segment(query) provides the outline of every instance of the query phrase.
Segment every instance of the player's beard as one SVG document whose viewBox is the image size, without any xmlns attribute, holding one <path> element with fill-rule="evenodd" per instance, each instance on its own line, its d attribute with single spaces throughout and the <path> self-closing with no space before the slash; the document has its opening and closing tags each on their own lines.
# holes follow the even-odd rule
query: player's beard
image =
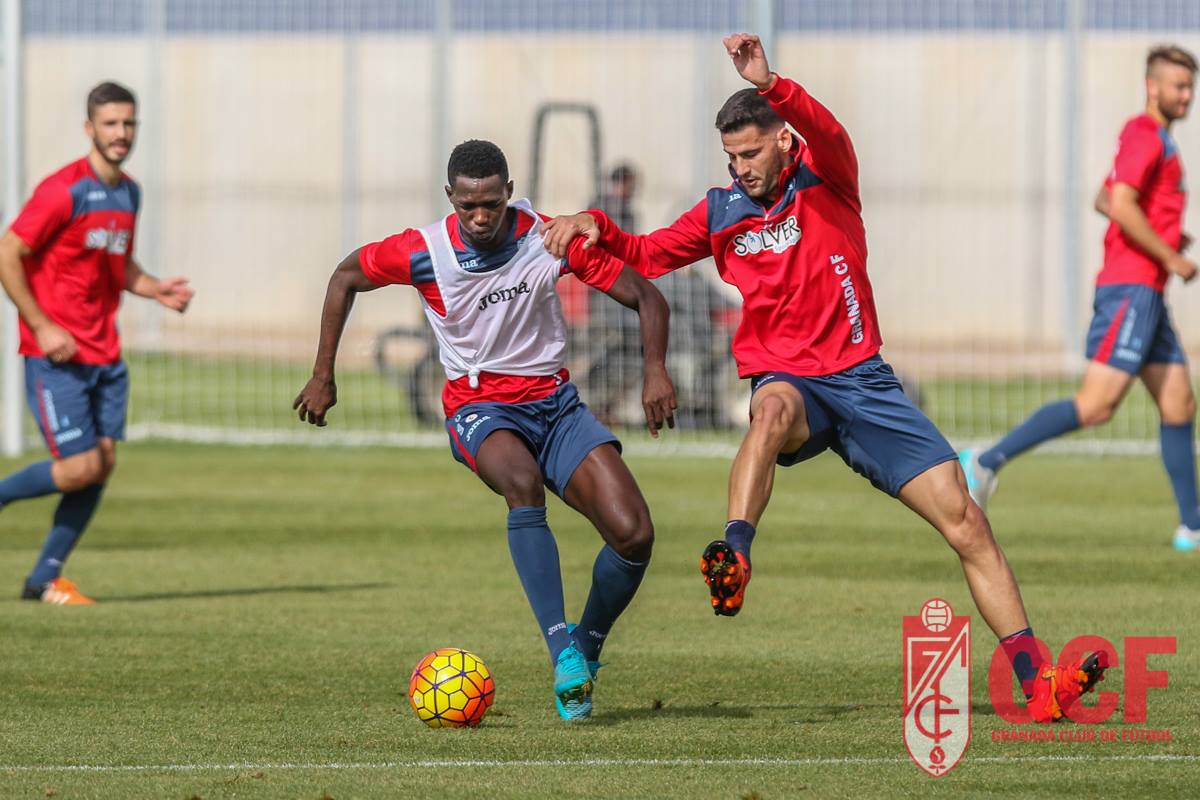
<svg viewBox="0 0 1200 800">
<path fill-rule="evenodd" d="M 114 166 L 120 167 L 132 151 L 132 143 L 122 139 L 113 140 L 106 145 L 102 143 L 99 138 L 93 138 L 93 144 L 95 149 L 105 161 Z M 110 154 L 110 150 L 118 144 L 124 144 L 125 148 L 125 153 L 119 157 L 114 156 Z"/>
</svg>

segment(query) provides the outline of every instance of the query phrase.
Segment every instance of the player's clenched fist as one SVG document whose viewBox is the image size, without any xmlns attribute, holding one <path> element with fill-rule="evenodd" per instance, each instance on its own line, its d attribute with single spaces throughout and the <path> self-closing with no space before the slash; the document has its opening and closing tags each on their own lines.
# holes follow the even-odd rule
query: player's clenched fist
<svg viewBox="0 0 1200 800">
<path fill-rule="evenodd" d="M 293 409 L 297 411 L 300 420 L 319 426 L 325 426 L 327 422 L 324 415 L 336 404 L 336 383 L 331 379 L 314 376 L 309 381 L 294 401 Z"/>
</svg>

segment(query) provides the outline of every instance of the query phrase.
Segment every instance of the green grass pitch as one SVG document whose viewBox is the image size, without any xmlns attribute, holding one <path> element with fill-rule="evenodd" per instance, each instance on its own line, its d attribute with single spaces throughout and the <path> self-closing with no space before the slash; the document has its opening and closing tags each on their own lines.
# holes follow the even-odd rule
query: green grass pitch
<svg viewBox="0 0 1200 800">
<path fill-rule="evenodd" d="M 696 565 L 698 554 L 724 521 L 725 460 L 638 458 L 630 461 L 651 505 L 659 539 L 643 589 L 609 641 L 591 723 L 568 727 L 554 716 L 548 660 L 506 551 L 503 504 L 445 452 L 375 449 L 241 448 L 155 444 L 127 445 L 99 515 L 67 572 L 101 602 L 95 608 L 53 608 L 15 600 L 52 511 L 52 498 L 13 505 L 0 521 L 0 797 L 11 798 L 662 798 L 932 797 L 947 796 L 1200 797 L 1200 555 L 1177 554 L 1167 545 L 1175 519 L 1168 486 L 1155 459 L 1029 457 L 1007 470 L 991 517 L 1017 574 L 1037 633 L 1056 648 L 1076 634 L 1177 636 L 1177 655 L 1151 657 L 1150 667 L 1169 670 L 1169 687 L 1149 692 L 1149 728 L 1171 730 L 1171 742 L 1065 743 L 993 742 L 991 731 L 1008 726 L 991 712 L 984 675 L 995 642 L 971 604 L 956 558 L 922 521 L 828 456 L 781 473 L 755 549 L 755 580 L 741 617 L 714 619 Z M 909 761 L 901 738 L 901 619 L 935 595 L 973 617 L 973 737 L 966 758 L 948 777 L 933 781 Z M 477 730 L 431 730 L 418 723 L 404 698 L 408 672 L 423 652 L 446 644 L 471 649 L 485 659 L 497 679 L 497 703 Z M 582 606 L 599 537 L 556 500 L 549 513 L 560 544 L 570 614 Z M 1122 669 L 1101 687 L 1120 689 Z"/>
</svg>

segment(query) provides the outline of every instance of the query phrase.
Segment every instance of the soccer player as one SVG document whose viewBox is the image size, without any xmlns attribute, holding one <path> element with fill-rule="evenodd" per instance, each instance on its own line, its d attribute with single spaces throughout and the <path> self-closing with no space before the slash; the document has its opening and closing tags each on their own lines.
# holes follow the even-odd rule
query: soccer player
<svg viewBox="0 0 1200 800">
<path fill-rule="evenodd" d="M 958 555 L 976 605 L 1010 657 L 1035 719 L 1053 720 L 1103 672 L 1095 659 L 1081 669 L 1041 665 L 1016 581 L 983 513 L 970 498 L 954 450 L 904 393 L 890 366 L 878 356 L 881 342 L 866 265 L 866 246 L 855 153 L 847 132 L 833 115 L 795 82 L 771 72 L 758 36 L 734 33 L 723 41 L 738 73 L 755 86 L 731 95 L 715 118 L 734 181 L 729 187 L 711 189 L 703 200 L 666 228 L 639 237 L 625 233 L 600 210 L 556 219 L 547 226 L 547 247 L 558 253 L 580 235 L 651 278 L 712 255 L 722 279 L 738 288 L 744 299 L 743 318 L 732 345 L 740 376 L 751 380 L 751 424 L 731 468 L 727 522 L 723 536 L 707 546 L 700 561 L 716 615 L 734 616 L 741 610 L 751 574 L 751 544 L 771 494 L 776 464 L 790 466 L 830 449 L 880 489 L 897 498 L 933 525 Z M 801 143 L 785 123 L 804 136 Z"/>
<path fill-rule="evenodd" d="M 420 294 L 448 379 L 442 394 L 452 455 L 508 503 L 508 544 L 518 574 L 547 645 L 554 668 L 554 696 L 559 715 L 568 721 L 588 718 L 592 709 L 592 686 L 605 638 L 636 592 L 651 556 L 653 530 L 649 512 L 636 482 L 620 456 L 620 444 L 582 402 L 564 367 L 566 332 L 555 283 L 569 272 L 639 313 L 644 351 L 643 405 L 650 431 L 655 437 L 664 423 L 673 427 L 674 389 L 664 366 L 669 314 L 665 299 L 647 280 L 604 254 L 574 245 L 559 260 L 544 249 L 540 233 L 543 221 L 526 200 L 511 201 L 513 187 L 503 152 L 492 142 L 471 140 L 457 146 L 449 156 L 446 192 L 454 213 L 425 227 L 406 230 L 354 251 L 337 266 L 328 285 L 313 376 L 293 403 L 301 419 L 320 426 L 336 400 L 334 368 L 339 339 L 356 294 L 392 284 L 412 285 Z M 594 562 L 592 588 L 577 626 L 566 624 L 558 550 L 546 516 L 545 487 L 589 519 L 606 542 Z"/>
<path fill-rule="evenodd" d="M 1128 120 L 1120 134 L 1113 166 L 1096 199 L 1096 210 L 1111 220 L 1104 238 L 1104 263 L 1096 278 L 1094 316 L 1087 335 L 1086 352 L 1089 363 L 1076 396 L 1047 404 L 989 448 L 982 451 L 966 450 L 960 455 L 972 495 L 983 508 L 997 488 L 997 472 L 1016 456 L 1046 441 L 1082 427 L 1101 425 L 1110 419 L 1137 377 L 1153 397 L 1160 416 L 1161 455 L 1179 508 L 1180 522 L 1173 539 L 1177 550 L 1194 551 L 1200 543 L 1200 506 L 1198 502 L 1193 433 L 1196 404 L 1184 355 L 1162 294 L 1171 273 L 1190 283 L 1197 275 L 1197 264 L 1182 254 L 1191 240 L 1181 229 L 1187 192 L 1178 148 L 1170 134 L 1172 124 L 1186 115 L 1193 97 L 1197 61 L 1192 54 L 1174 45 L 1153 48 L 1146 59 L 1146 101 L 1145 112 Z"/>
<path fill-rule="evenodd" d="M 100 501 L 103 490 L 115 466 L 116 442 L 124 437 L 129 381 L 115 321 L 123 290 L 154 300 L 175 311 L 184 312 L 194 294 L 185 278 L 158 279 L 143 271 L 132 255 L 141 189 L 120 167 L 133 149 L 137 125 L 135 96 L 124 87 L 108 81 L 93 88 L 87 97 L 85 131 L 93 143 L 89 153 L 43 180 L 0 241 L 0 281 L 20 314 L 20 353 L 25 356 L 26 398 L 53 458 L 34 463 L 0 481 L 0 505 L 54 493 L 62 493 L 43 549 L 23 588 L 22 598 L 60 605 L 89 605 L 94 602 L 61 574 L 66 559 L 83 534 Z"/>
</svg>

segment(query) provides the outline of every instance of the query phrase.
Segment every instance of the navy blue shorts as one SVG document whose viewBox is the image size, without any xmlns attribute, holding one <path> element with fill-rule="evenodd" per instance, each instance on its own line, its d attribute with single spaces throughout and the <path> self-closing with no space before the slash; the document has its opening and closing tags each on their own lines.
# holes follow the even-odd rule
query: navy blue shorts
<svg viewBox="0 0 1200 800">
<path fill-rule="evenodd" d="M 811 437 L 797 452 L 778 455 L 777 464 L 790 466 L 813 457 L 828 449 L 838 454 L 847 465 L 871 481 L 876 488 L 894 496 L 911 480 L 934 466 L 957 458 L 955 451 L 934 425 L 906 395 L 892 369 L 881 357 L 875 356 L 844 371 L 827 376 L 805 377 L 776 372 L 753 377 L 751 386 L 754 392 L 768 383 L 784 382 L 796 388 L 804 399 Z"/>
<path fill-rule="evenodd" d="M 124 439 L 129 388 L 128 369 L 122 360 L 110 365 L 56 364 L 45 358 L 25 357 L 25 378 L 27 403 L 54 458 L 64 458 L 96 448 L 99 438 Z"/>
<path fill-rule="evenodd" d="M 546 486 L 561 497 L 577 467 L 594 448 L 612 442 L 620 451 L 620 443 L 616 436 L 597 420 L 580 398 L 574 384 L 567 383 L 542 400 L 516 404 L 490 402 L 471 404 L 462 407 L 446 423 L 452 452 L 456 460 L 476 472 L 477 453 L 484 440 L 496 430 L 511 430 L 523 440 L 538 463 Z"/>
<path fill-rule="evenodd" d="M 1162 293 L 1150 287 L 1136 284 L 1111 284 L 1097 287 L 1094 302 L 1094 315 L 1087 335 L 1086 354 L 1088 359 L 1115 367 L 1136 376 L 1147 363 L 1186 363 L 1186 357 L 1173 326 Z"/>
</svg>

